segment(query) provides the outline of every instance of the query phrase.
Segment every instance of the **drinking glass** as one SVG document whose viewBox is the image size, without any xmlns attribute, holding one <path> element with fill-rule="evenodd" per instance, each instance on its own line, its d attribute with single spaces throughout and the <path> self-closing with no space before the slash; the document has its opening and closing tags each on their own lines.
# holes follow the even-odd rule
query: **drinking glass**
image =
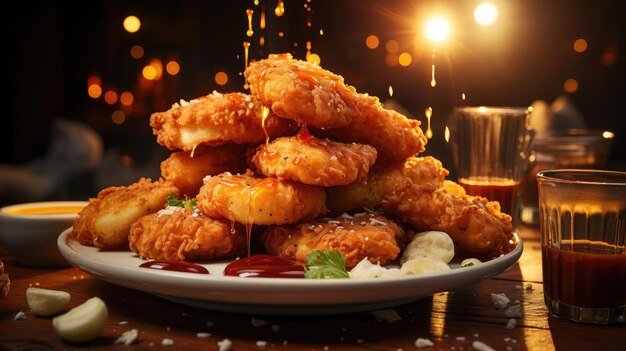
<svg viewBox="0 0 626 351">
<path fill-rule="evenodd" d="M 624 322 L 626 304 L 626 172 L 619 172 L 592 170 L 565 170 L 547 170 L 539 172 L 537 176 L 539 191 L 539 215 L 542 238 L 542 265 L 545 302 L 551 314 L 558 317 L 580 322 L 603 324 Z"/>
</svg>

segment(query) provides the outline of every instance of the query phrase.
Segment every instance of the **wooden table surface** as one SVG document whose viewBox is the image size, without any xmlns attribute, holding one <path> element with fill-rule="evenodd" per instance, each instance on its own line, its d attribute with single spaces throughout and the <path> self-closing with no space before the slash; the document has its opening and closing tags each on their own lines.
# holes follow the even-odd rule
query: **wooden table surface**
<svg viewBox="0 0 626 351">
<path fill-rule="evenodd" d="M 626 325 L 601 326 L 582 324 L 557 319 L 548 315 L 543 299 L 540 244 L 538 230 L 523 226 L 519 232 L 525 243 L 523 255 L 517 264 L 495 278 L 454 291 L 438 293 L 432 297 L 392 308 L 403 318 L 392 323 L 377 318 L 369 312 L 318 317 L 286 317 L 234 314 L 194 308 L 173 303 L 146 293 L 117 286 L 101 281 L 75 268 L 51 269 L 34 269 L 17 265 L 12 257 L 6 254 L 1 257 L 11 278 L 12 283 L 10 295 L 0 300 L 0 349 L 33 350 L 64 349 L 157 349 L 176 350 L 195 349 L 218 350 L 217 342 L 227 338 L 232 341 L 232 350 L 416 350 L 415 341 L 419 338 L 430 339 L 434 344 L 433 350 L 472 350 L 472 343 L 478 340 L 497 350 L 626 350 Z M 75 306 L 94 296 L 102 298 L 108 306 L 109 316 L 102 336 L 86 344 L 68 344 L 55 334 L 50 317 L 39 317 L 29 312 L 24 291 L 30 286 L 68 291 L 72 295 L 70 307 Z M 521 302 L 523 317 L 516 320 L 517 324 L 513 330 L 504 328 L 508 320 L 503 311 L 494 308 L 490 293 L 505 293 L 512 301 L 517 300 Z M 139 329 L 138 339 L 130 346 L 112 344 L 122 333 L 131 329 Z M 26 312 L 27 320 L 12 319 L 20 311 Z M 174 340 L 173 346 L 161 346 L 165 337 Z M 197 337 L 198 332 L 212 334 L 207 338 Z M 252 324 L 253 319 L 265 321 L 264 325 Z M 266 341 L 266 346 L 257 345 L 257 341 Z"/>
</svg>

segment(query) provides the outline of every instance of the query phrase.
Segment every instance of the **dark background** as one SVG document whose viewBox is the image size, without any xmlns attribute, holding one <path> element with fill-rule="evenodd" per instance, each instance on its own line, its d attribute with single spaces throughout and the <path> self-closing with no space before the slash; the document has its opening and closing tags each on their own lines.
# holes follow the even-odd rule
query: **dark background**
<svg viewBox="0 0 626 351">
<path fill-rule="evenodd" d="M 94 195 L 101 185 L 127 184 L 136 176 L 158 177 L 158 163 L 169 154 L 165 148 L 158 146 L 149 126 L 150 113 L 166 109 L 181 98 L 188 100 L 218 90 L 223 92 L 243 90 L 243 40 L 251 41 L 250 59 L 258 59 L 275 52 L 291 52 L 298 58 L 305 58 L 307 41 L 311 41 L 313 52 L 319 54 L 323 67 L 341 75 L 358 90 L 387 99 L 393 85 L 393 99 L 411 115 L 425 122 L 424 109 L 433 107 L 433 138 L 427 146 L 427 153 L 442 159 L 446 168 L 453 168 L 443 134 L 452 107 L 462 105 L 526 106 L 539 99 L 550 103 L 565 94 L 585 118 L 588 127 L 614 131 L 616 136 L 607 168 L 626 170 L 626 80 L 625 67 L 626 9 L 622 1 L 492 1 L 499 6 L 500 16 L 494 26 L 482 27 L 473 22 L 472 11 L 479 1 L 285 1 L 285 14 L 281 18 L 274 15 L 275 1 L 229 1 L 11 1 L 8 17 L 10 24 L 8 51 L 11 60 L 4 68 L 10 75 L 7 112 L 0 133 L 1 151 L 0 164 L 18 166 L 45 156 L 50 140 L 51 123 L 55 117 L 85 122 L 102 137 L 106 164 L 132 169 L 124 177 L 96 169 L 83 176 L 89 178 L 56 197 L 81 198 Z M 424 39 L 422 28 L 427 17 L 437 12 L 452 21 L 453 31 L 447 43 L 437 48 L 437 87 L 430 87 L 432 45 Z M 102 98 L 92 99 L 87 93 L 87 80 L 94 75 L 101 77 L 103 90 L 130 91 L 136 96 L 132 107 L 106 104 Z M 166 74 L 158 81 L 142 83 L 141 70 L 154 57 L 166 62 L 172 58 L 181 64 L 180 74 L 173 76 Z M 129 14 L 141 18 L 141 29 L 132 35 L 123 29 L 122 22 Z M 386 62 L 402 51 L 412 55 L 412 63 L 406 67 Z M 245 34 L 247 27 L 246 8 L 254 9 L 254 36 L 248 40 Z M 588 41 L 588 49 L 581 54 L 573 50 L 573 42 L 580 37 Z M 375 49 L 366 48 L 365 39 L 370 33 L 378 36 L 381 45 Z M 224 86 L 218 86 L 213 78 L 218 71 L 227 72 L 230 81 Z M 564 93 L 564 81 L 575 78 L 580 86 L 576 92 Z M 146 52 L 142 59 L 133 59 L 130 54 L 132 45 L 141 45 Z M 117 110 L 125 111 L 126 118 L 123 124 L 114 124 L 110 115 Z M 267 28 L 261 31 L 258 23 L 262 5 L 266 8 Z M 384 47 L 389 40 L 397 40 L 400 50 L 390 54 Z M 259 46 L 259 35 L 265 35 L 265 46 Z M 306 26 L 308 14 L 311 20 L 311 28 Z"/>
</svg>

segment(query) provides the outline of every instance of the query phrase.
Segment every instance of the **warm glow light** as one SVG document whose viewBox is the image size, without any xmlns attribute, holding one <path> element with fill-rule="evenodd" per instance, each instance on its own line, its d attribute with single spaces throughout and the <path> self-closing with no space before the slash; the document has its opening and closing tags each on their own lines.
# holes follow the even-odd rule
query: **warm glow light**
<svg viewBox="0 0 626 351">
<path fill-rule="evenodd" d="M 311 54 L 307 56 L 307 61 L 311 63 L 317 64 L 318 66 L 321 62 L 321 60 L 320 56 L 314 53 L 311 53 Z"/>
<path fill-rule="evenodd" d="M 386 51 L 389 53 L 396 53 L 399 49 L 399 43 L 395 40 L 389 40 L 385 45 Z"/>
<path fill-rule="evenodd" d="M 615 64 L 617 60 L 617 56 L 616 52 L 607 50 L 602 54 L 601 59 L 601 64 L 605 66 L 611 66 Z"/>
<path fill-rule="evenodd" d="M 150 66 L 154 67 L 154 68 L 156 72 L 155 80 L 157 80 L 161 79 L 163 72 L 163 65 L 160 59 L 154 58 L 156 59 L 152 59 L 149 64 Z"/>
<path fill-rule="evenodd" d="M 485 26 L 493 24 L 496 20 L 498 16 L 498 11 L 497 7 L 493 4 L 489 3 L 480 3 L 475 9 L 473 15 L 476 22 L 480 25 Z"/>
<path fill-rule="evenodd" d="M 388 66 L 393 67 L 397 66 L 398 64 L 398 55 L 394 54 L 387 54 L 385 58 L 385 61 Z"/>
<path fill-rule="evenodd" d="M 391 98 L 393 95 L 393 87 L 390 85 L 388 89 L 389 95 Z"/>
<path fill-rule="evenodd" d="M 112 122 L 119 125 L 124 123 L 125 122 L 126 116 L 124 112 L 120 110 L 117 110 L 113 112 L 111 116 Z"/>
<path fill-rule="evenodd" d="M 604 131 L 602 135 L 604 138 L 609 139 L 614 138 L 614 133 L 613 133 L 609 131 Z"/>
<path fill-rule="evenodd" d="M 426 27 L 426 35 L 429 40 L 436 43 L 443 42 L 449 35 L 450 30 L 448 22 L 442 18 L 433 18 L 427 22 Z"/>
<path fill-rule="evenodd" d="M 123 92 L 122 92 L 120 96 L 120 101 L 122 105 L 128 106 L 132 105 L 134 101 L 134 97 L 133 94 L 127 91 Z"/>
<path fill-rule="evenodd" d="M 180 67 L 178 63 L 176 61 L 172 60 L 173 61 L 169 61 L 166 65 L 166 69 L 167 73 L 171 75 L 175 75 L 179 73 L 180 69 Z"/>
<path fill-rule="evenodd" d="M 374 49 L 378 47 L 380 43 L 379 38 L 375 35 L 368 35 L 365 42 L 367 47 L 370 49 Z"/>
<path fill-rule="evenodd" d="M 577 80 L 573 79 L 567 79 L 564 83 L 563 88 L 564 86 L 564 90 L 568 93 L 573 93 L 577 91 L 579 86 Z"/>
<path fill-rule="evenodd" d="M 116 92 L 112 90 L 109 90 L 105 92 L 104 97 L 105 102 L 110 105 L 117 103 L 118 97 L 117 93 Z"/>
<path fill-rule="evenodd" d="M 405 52 L 401 53 L 398 59 L 399 64 L 404 67 L 408 66 L 410 65 L 412 61 L 412 56 L 408 53 Z"/>
<path fill-rule="evenodd" d="M 581 53 L 586 51 L 588 47 L 587 41 L 584 39 L 578 39 L 574 42 L 573 46 L 574 50 L 579 53 Z"/>
<path fill-rule="evenodd" d="M 450 138 L 450 130 L 448 126 L 446 126 L 445 129 L 444 133 L 444 137 L 446 142 L 449 142 Z"/>
<path fill-rule="evenodd" d="M 102 93 L 102 89 L 101 89 L 100 85 L 96 84 L 92 84 L 88 86 L 88 94 L 91 98 L 96 99 L 100 97 Z"/>
<path fill-rule="evenodd" d="M 278 35 L 280 38 L 284 37 L 284 32 L 280 31 L 278 34 Z"/>
<path fill-rule="evenodd" d="M 152 80 L 156 79 L 157 73 L 157 72 L 156 68 L 150 65 L 143 67 L 142 73 L 143 77 L 148 80 Z"/>
<path fill-rule="evenodd" d="M 87 84 L 88 86 L 93 85 L 101 85 L 101 79 L 97 76 L 90 76 L 87 81 Z"/>
<path fill-rule="evenodd" d="M 138 17 L 134 16 L 129 16 L 125 18 L 123 22 L 123 26 L 126 31 L 130 33 L 134 33 L 138 31 L 139 30 L 141 26 L 141 22 Z"/>
<path fill-rule="evenodd" d="M 221 86 L 227 84 L 229 78 L 228 77 L 227 73 L 223 72 L 224 71 L 220 71 L 216 73 L 214 79 L 216 83 L 217 84 Z"/>
<path fill-rule="evenodd" d="M 139 46 L 140 45 L 136 45 L 132 47 L 130 51 L 131 57 L 133 57 L 135 59 L 139 59 L 143 57 L 144 55 L 144 51 L 143 47 Z"/>
</svg>

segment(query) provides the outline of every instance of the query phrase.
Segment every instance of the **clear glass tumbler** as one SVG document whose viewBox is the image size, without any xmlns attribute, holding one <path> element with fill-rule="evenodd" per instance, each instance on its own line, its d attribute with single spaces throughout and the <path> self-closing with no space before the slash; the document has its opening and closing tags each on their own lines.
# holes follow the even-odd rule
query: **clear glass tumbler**
<svg viewBox="0 0 626 351">
<path fill-rule="evenodd" d="M 619 172 L 592 170 L 572 169 L 540 171 L 537 176 L 539 194 L 540 224 L 542 236 L 542 259 L 544 294 L 545 301 L 549 311 L 554 316 L 580 322 L 604 324 L 625 322 L 626 299 L 626 172 Z"/>
<path fill-rule="evenodd" d="M 529 112 L 527 108 L 511 107 L 463 107 L 454 109 L 451 120 L 451 147 L 459 184 L 465 188 L 468 194 L 483 196 L 492 201 L 499 201 L 502 211 L 512 216 L 514 225 L 517 217 L 518 189 L 529 164 L 528 157 L 532 148 L 534 133 L 529 124 Z"/>
</svg>

